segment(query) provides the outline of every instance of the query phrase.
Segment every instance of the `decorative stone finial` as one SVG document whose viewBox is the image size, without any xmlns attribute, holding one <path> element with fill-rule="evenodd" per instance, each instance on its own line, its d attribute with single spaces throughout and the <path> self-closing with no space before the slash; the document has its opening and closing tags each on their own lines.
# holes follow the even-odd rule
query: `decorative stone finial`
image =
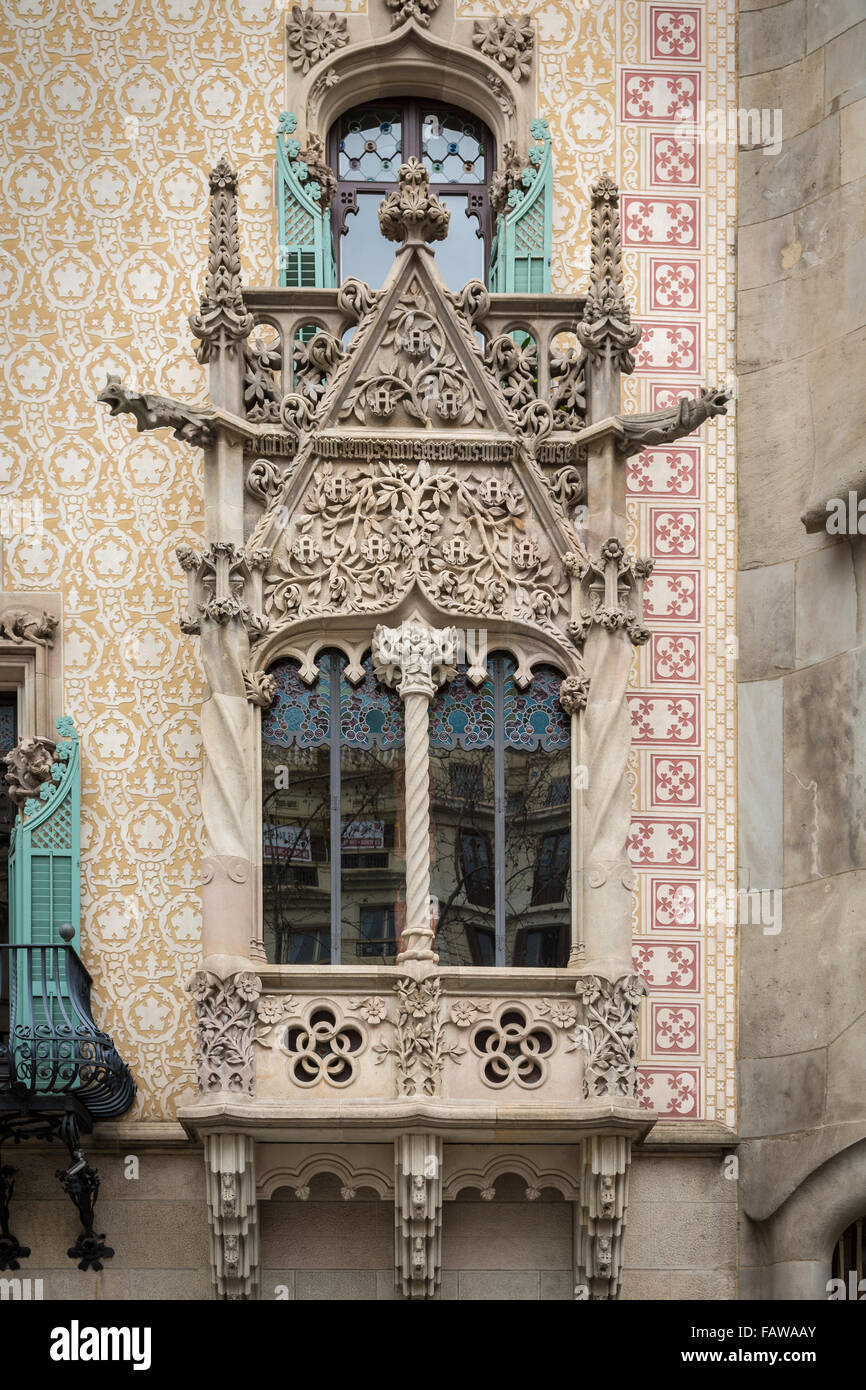
<svg viewBox="0 0 866 1390">
<path fill-rule="evenodd" d="M 199 312 L 190 316 L 189 322 L 194 335 L 201 340 L 196 348 L 197 361 L 207 364 L 218 350 L 225 349 L 231 354 L 237 343 L 246 339 L 253 328 L 253 317 L 246 310 L 242 292 L 237 215 L 237 175 L 224 156 L 210 173 L 211 204 L 210 210 L 208 267 Z"/>
<path fill-rule="evenodd" d="M 619 217 L 619 190 L 611 176 L 604 172 L 591 190 L 591 265 L 590 284 L 582 321 L 576 331 L 581 345 L 592 355 L 611 359 L 620 371 L 628 374 L 634 370 L 632 350 L 640 340 L 642 329 L 631 321 L 631 313 L 623 288 Z"/>
<path fill-rule="evenodd" d="M 381 232 L 386 239 L 410 245 L 444 240 L 448 232 L 450 213 L 429 189 L 429 172 L 421 162 L 413 157 L 400 166 L 398 174 L 399 188 L 388 195 L 379 207 L 379 221 Z"/>
</svg>

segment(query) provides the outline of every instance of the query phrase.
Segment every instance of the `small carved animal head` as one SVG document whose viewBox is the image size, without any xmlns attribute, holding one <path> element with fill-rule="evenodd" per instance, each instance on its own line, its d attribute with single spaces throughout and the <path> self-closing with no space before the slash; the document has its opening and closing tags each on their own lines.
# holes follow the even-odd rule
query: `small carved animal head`
<svg viewBox="0 0 866 1390">
<path fill-rule="evenodd" d="M 125 401 L 126 393 L 121 377 L 116 374 L 108 373 L 106 385 L 99 393 L 97 398 L 98 402 L 109 405 L 111 415 L 115 416 L 121 413 Z"/>
</svg>

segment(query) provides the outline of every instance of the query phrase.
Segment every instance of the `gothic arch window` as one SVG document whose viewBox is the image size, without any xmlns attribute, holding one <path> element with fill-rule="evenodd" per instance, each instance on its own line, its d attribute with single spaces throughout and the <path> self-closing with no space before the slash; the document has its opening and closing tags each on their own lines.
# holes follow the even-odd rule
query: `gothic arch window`
<svg viewBox="0 0 866 1390">
<path fill-rule="evenodd" d="M 268 960 L 281 964 L 322 963 L 393 964 L 405 915 L 404 720 L 400 697 L 375 679 L 369 653 L 363 662 L 364 678 L 355 685 L 346 678 L 347 658 L 331 648 L 317 657 L 318 677 L 311 686 L 302 679 L 297 661 L 280 660 L 270 669 L 276 683 L 276 698 L 262 720 L 263 929 Z"/>
<path fill-rule="evenodd" d="M 421 160 L 430 173 L 430 186 L 451 213 L 448 239 L 436 247 L 436 259 L 445 282 L 455 291 L 472 278 L 486 279 L 491 250 L 492 232 L 488 186 L 495 166 L 494 139 L 486 125 L 476 115 L 446 103 L 407 97 L 381 100 L 347 110 L 331 127 L 327 145 L 328 161 L 339 181 L 332 216 L 338 282 L 353 275 L 378 288 L 393 264 L 394 248 L 379 234 L 378 211 L 381 200 L 396 186 L 399 165 L 411 156 Z"/>
<path fill-rule="evenodd" d="M 431 889 L 438 918 L 436 948 L 443 965 L 565 966 L 568 954 L 571 839 L 570 814 L 570 720 L 557 701 L 563 674 L 550 666 L 536 667 L 529 686 L 522 691 L 515 680 L 516 662 L 509 654 L 495 654 L 488 663 L 486 680 L 477 688 L 469 682 L 466 665 L 435 695 L 430 714 L 431 836 Z"/>
</svg>

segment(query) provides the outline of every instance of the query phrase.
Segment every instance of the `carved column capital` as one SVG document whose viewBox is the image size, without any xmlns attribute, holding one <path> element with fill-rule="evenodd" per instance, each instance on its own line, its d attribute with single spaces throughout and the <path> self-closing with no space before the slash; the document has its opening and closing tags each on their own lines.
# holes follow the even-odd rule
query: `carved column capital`
<svg viewBox="0 0 866 1390">
<path fill-rule="evenodd" d="M 404 621 L 399 627 L 376 626 L 372 642 L 372 660 L 377 678 L 385 684 L 395 688 L 403 699 L 412 694 L 422 695 L 428 700 L 432 699 L 437 688 L 456 674 L 457 633 L 455 628 L 436 629 L 415 618 Z"/>
</svg>

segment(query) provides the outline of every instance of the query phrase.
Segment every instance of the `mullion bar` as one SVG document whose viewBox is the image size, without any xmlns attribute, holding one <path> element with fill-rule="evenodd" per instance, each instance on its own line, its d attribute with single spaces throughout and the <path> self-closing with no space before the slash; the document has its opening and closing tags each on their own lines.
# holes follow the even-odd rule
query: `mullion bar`
<svg viewBox="0 0 866 1390">
<path fill-rule="evenodd" d="M 505 750 L 504 727 L 504 661 L 500 656 L 492 659 L 492 670 L 494 690 L 494 862 L 495 908 L 494 922 L 495 932 L 495 963 L 497 967 L 506 966 L 506 899 L 505 834 Z"/>
<path fill-rule="evenodd" d="M 340 754 L 341 682 L 340 659 L 336 652 L 327 653 L 329 676 L 329 734 L 330 832 L 331 845 L 330 872 L 331 964 L 341 964 L 342 931 L 341 908 L 341 758 Z"/>
</svg>

